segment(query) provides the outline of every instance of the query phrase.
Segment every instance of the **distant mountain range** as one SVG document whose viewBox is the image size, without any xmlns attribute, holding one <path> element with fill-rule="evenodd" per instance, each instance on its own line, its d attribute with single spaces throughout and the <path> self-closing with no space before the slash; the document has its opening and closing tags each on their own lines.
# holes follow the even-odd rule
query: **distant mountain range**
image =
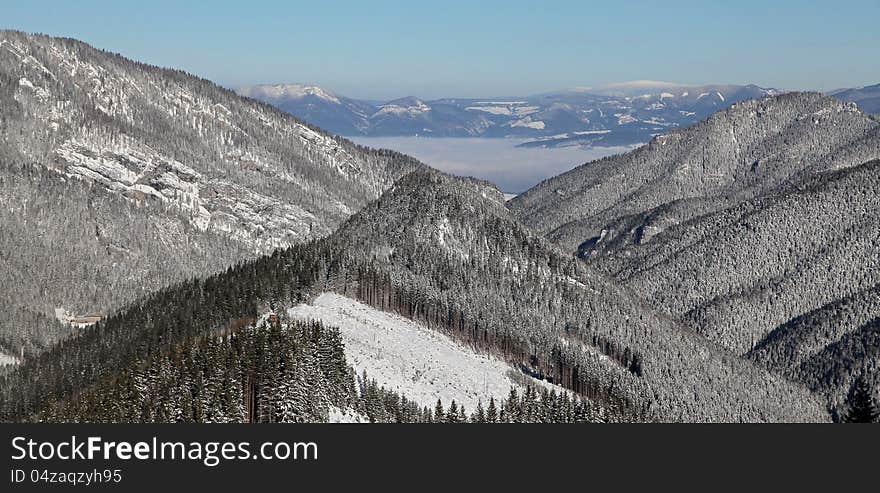
<svg viewBox="0 0 880 493">
<path fill-rule="evenodd" d="M 876 84 L 859 88 L 845 89 L 831 92 L 830 94 L 839 99 L 846 101 L 855 102 L 860 108 L 864 112 L 876 114 L 880 114 L 880 84 Z"/>
<path fill-rule="evenodd" d="M 332 133 L 348 136 L 514 137 L 528 140 L 523 146 L 620 146 L 646 142 L 653 136 L 677 127 L 688 126 L 737 101 L 777 94 L 776 90 L 750 85 L 685 86 L 678 84 L 649 81 L 638 81 L 599 88 L 580 88 L 525 97 L 451 98 L 426 101 L 413 96 L 378 104 L 346 98 L 314 85 L 285 84 L 239 87 L 238 93 L 270 104 Z"/>
<path fill-rule="evenodd" d="M 239 94 L 265 102 L 334 134 L 346 136 L 392 136 L 518 138 L 528 140 L 520 145 L 524 147 L 609 146 L 631 145 L 647 142 L 654 136 L 676 128 L 689 126 L 739 101 L 781 94 L 780 90 L 752 85 L 717 85 L 691 86 L 668 82 L 644 80 L 591 88 L 577 88 L 523 97 L 459 98 L 424 100 L 412 96 L 381 103 L 350 99 L 314 85 L 288 84 L 246 86 L 235 89 Z M 880 84 L 856 89 L 844 89 L 828 93 L 842 100 L 854 102 L 866 113 L 880 113 Z"/>
</svg>

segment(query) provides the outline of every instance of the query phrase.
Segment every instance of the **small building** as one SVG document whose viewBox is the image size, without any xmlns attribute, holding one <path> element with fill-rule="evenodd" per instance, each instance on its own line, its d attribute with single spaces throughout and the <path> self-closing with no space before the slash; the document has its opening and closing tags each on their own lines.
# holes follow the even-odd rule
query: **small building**
<svg viewBox="0 0 880 493">
<path fill-rule="evenodd" d="M 85 327 L 93 325 L 97 323 L 103 319 L 103 316 L 99 314 L 87 314 L 87 315 L 72 317 L 68 320 L 70 324 L 79 327 Z"/>
</svg>

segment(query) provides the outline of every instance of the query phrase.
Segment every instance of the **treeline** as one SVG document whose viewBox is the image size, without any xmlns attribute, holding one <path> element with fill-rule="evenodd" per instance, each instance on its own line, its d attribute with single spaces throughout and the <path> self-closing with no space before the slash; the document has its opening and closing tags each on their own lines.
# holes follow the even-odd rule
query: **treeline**
<svg viewBox="0 0 880 493">
<path fill-rule="evenodd" d="M 131 366 L 109 380 L 67 399 L 55 402 L 32 420 L 44 422 L 148 423 L 153 422 L 198 423 L 283 423 L 328 422 L 332 407 L 369 422 L 424 423 L 514 423 L 599 422 L 617 419 L 614 415 L 584 399 L 573 398 L 566 392 L 528 387 L 520 393 L 513 387 L 508 397 L 497 404 L 492 396 L 484 408 L 481 401 L 471 414 L 453 400 L 446 410 L 439 399 L 433 408 L 423 406 L 379 385 L 364 373 L 356 379 L 353 369 L 346 365 L 343 345 L 337 329 L 325 327 L 317 322 L 293 322 L 286 324 L 263 321 L 223 335 L 216 335 L 180 345 L 169 352 Z"/>
<path fill-rule="evenodd" d="M 306 288 L 326 279 L 330 272 L 338 271 L 337 263 L 341 257 L 315 244 L 306 244 L 231 268 L 225 272 L 202 279 L 194 279 L 159 291 L 131 305 L 124 311 L 112 315 L 95 325 L 81 330 L 79 336 L 61 341 L 47 351 L 27 360 L 14 371 L 0 377 L 0 420 L 9 421 L 27 419 L 43 409 L 49 400 L 62 400 L 111 378 L 121 369 L 172 352 L 178 345 L 212 334 L 228 334 L 254 321 L 267 304 L 301 302 L 307 295 Z"/>
<path fill-rule="evenodd" d="M 144 362 L 139 362 L 98 385 L 55 403 L 34 419 L 40 421 L 63 422 L 186 422 L 209 423 L 249 422 L 327 422 L 330 407 L 348 408 L 356 404 L 355 380 L 352 370 L 346 365 L 343 346 L 337 330 L 323 327 L 320 323 L 297 322 L 286 325 L 262 322 L 223 335 L 206 337 L 190 343 L 179 345 L 165 354 L 158 354 Z"/>
<path fill-rule="evenodd" d="M 78 395 L 95 391 L 95 386 L 116 378 L 120 368 L 128 368 L 136 362 L 151 361 L 155 358 L 169 358 L 168 365 L 175 362 L 173 355 L 182 343 L 212 334 L 227 336 L 254 322 L 260 313 L 272 307 L 305 302 L 311 294 L 331 289 L 351 295 L 368 302 L 367 292 L 380 277 L 389 283 L 387 289 L 381 290 L 387 302 L 381 308 L 398 312 L 417 320 L 428 321 L 436 328 L 449 327 L 451 333 L 472 334 L 471 342 L 483 338 L 482 349 L 508 355 L 508 361 L 530 362 L 534 355 L 524 346 L 517 346 L 514 335 L 485 339 L 490 324 L 478 319 L 472 322 L 465 310 L 449 311 L 450 305 L 439 304 L 411 289 L 398 289 L 369 261 L 353 261 L 328 242 L 315 242 L 294 247 L 200 280 L 192 280 L 158 292 L 93 326 L 82 330 L 79 336 L 62 341 L 45 353 L 27 360 L 14 371 L 0 377 L 0 415 L 3 421 L 27 420 L 45 410 L 48 402 L 83 401 Z M 549 371 L 541 373 L 549 379 L 624 415 L 633 416 L 631 406 L 609 394 L 588 373 L 575 370 L 562 379 Z M 386 420 L 389 413 L 376 411 L 379 422 Z M 101 410 L 99 416 L 115 417 Z M 163 383 L 173 387 L 178 380 Z M 442 312 L 445 318 L 432 315 Z"/>
<path fill-rule="evenodd" d="M 416 284 L 394 282 L 391 274 L 370 264 L 360 264 L 354 274 L 348 273 L 338 280 L 337 290 L 346 295 L 352 296 L 381 310 L 394 312 L 442 331 L 462 343 L 481 351 L 495 355 L 517 367 L 525 373 L 539 379 L 560 385 L 590 399 L 618 409 L 626 409 L 628 414 L 642 416 L 643 410 L 624 397 L 615 393 L 592 376 L 591 368 L 581 359 L 572 356 L 563 346 L 557 345 L 549 350 L 530 342 L 514 324 L 495 324 L 482 313 L 475 313 L 452 298 L 432 295 Z M 640 354 L 594 333 L 589 339 L 596 350 L 636 376 L 641 376 L 641 359 Z M 585 329 L 567 325 L 565 331 L 575 339 L 589 333 L 587 324 Z M 456 279 L 465 279 L 470 273 L 448 270 L 446 278 L 451 284 Z M 499 331 L 499 326 L 508 328 Z"/>
<path fill-rule="evenodd" d="M 445 406 L 440 398 L 433 407 L 421 407 L 392 391 L 385 389 L 364 375 L 359 381 L 360 391 L 357 410 L 371 422 L 405 423 L 598 423 L 622 421 L 626 419 L 613 409 L 609 409 L 567 392 L 558 392 L 554 389 L 538 388 L 530 385 L 518 391 L 513 387 L 507 397 L 496 403 L 494 397 L 490 397 L 486 406 L 481 400 L 471 413 L 462 405 L 453 400 Z"/>
</svg>

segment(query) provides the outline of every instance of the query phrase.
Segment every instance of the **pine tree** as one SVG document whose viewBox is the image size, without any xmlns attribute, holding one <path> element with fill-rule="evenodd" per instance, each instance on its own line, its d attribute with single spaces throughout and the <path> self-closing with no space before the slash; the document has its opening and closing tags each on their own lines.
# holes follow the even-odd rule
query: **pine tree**
<svg viewBox="0 0 880 493">
<path fill-rule="evenodd" d="M 459 411 L 458 406 L 455 400 L 452 401 L 446 414 L 446 423 L 457 423 L 459 418 Z"/>
<path fill-rule="evenodd" d="M 876 423 L 880 415 L 872 395 L 872 390 L 867 380 L 864 375 L 860 375 L 857 379 L 847 399 L 848 410 L 842 420 L 847 423 Z"/>
<path fill-rule="evenodd" d="M 521 422 L 521 411 L 520 407 L 519 396 L 515 388 L 512 387 L 507 399 L 504 403 L 503 411 L 505 419 L 503 421 L 514 423 Z"/>
<path fill-rule="evenodd" d="M 440 423 L 445 422 L 445 416 L 444 409 L 442 403 L 440 399 L 438 399 L 434 411 L 434 417 L 433 422 Z"/>
<path fill-rule="evenodd" d="M 486 422 L 490 423 L 494 423 L 498 421 L 499 417 L 498 418 L 498 413 L 494 399 L 494 398 L 490 397 L 490 401 L 486 413 Z"/>
<path fill-rule="evenodd" d="M 471 420 L 474 423 L 486 423 L 486 417 L 484 409 L 481 401 L 478 401 L 477 408 Z"/>
</svg>

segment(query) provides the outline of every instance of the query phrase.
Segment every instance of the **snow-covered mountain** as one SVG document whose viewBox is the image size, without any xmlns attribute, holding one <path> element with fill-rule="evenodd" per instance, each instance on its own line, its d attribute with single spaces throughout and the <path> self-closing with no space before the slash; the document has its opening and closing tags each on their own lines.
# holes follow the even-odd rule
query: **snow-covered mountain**
<svg viewBox="0 0 880 493">
<path fill-rule="evenodd" d="M 0 30 L 0 224 L 4 230 L 28 233 L 0 235 L 1 281 L 15 284 L 17 289 L 0 292 L 0 311 L 9 315 L 0 320 L 0 351 L 6 335 L 29 333 L 26 327 L 47 327 L 54 314 L 56 308 L 79 314 L 108 312 L 149 291 L 195 275 L 203 275 L 271 251 L 329 234 L 336 226 L 390 186 L 397 177 L 420 164 L 397 153 L 371 151 L 325 133 L 270 106 L 245 98 L 192 75 L 138 63 L 73 40 Z M 331 97 L 318 91 L 303 89 L 299 92 L 316 98 Z M 42 345 L 53 337 L 35 337 L 31 331 L 30 342 Z"/>
<path fill-rule="evenodd" d="M 572 251 L 579 250 L 585 255 L 615 250 L 626 243 L 646 243 L 654 235 L 674 224 L 683 223 L 696 216 L 723 209 L 742 201 L 769 192 L 789 180 L 828 170 L 857 165 L 880 157 L 880 125 L 853 104 L 815 93 L 788 93 L 777 96 L 739 102 L 688 128 L 674 130 L 654 138 L 646 145 L 627 153 L 588 163 L 539 184 L 511 200 L 509 204 L 520 220 Z"/>
<path fill-rule="evenodd" d="M 260 85 L 241 87 L 236 90 L 240 95 L 266 102 L 270 102 L 279 109 L 314 125 L 340 135 L 359 135 L 368 130 L 370 126 L 369 118 L 376 112 L 376 108 L 369 103 L 339 96 L 312 84 L 276 84 L 274 85 Z"/>
<path fill-rule="evenodd" d="M 272 305 L 278 314 L 340 326 L 346 361 L 422 404 L 430 397 L 456 398 L 468 403 L 495 396 L 512 386 L 506 369 L 567 388 L 618 419 L 642 421 L 828 421 L 821 401 L 799 386 L 717 347 L 685 326 L 645 306 L 644 302 L 593 269 L 517 222 L 505 206 L 503 194 L 486 182 L 450 176 L 425 168 L 410 173 L 325 239 L 284 250 L 203 280 L 184 283 L 149 297 L 100 328 L 65 342 L 64 351 L 45 352 L 10 377 L 10 387 L 0 390 L 0 415 L 30 416 L 53 404 L 53 399 L 75 403 L 71 389 L 102 394 L 100 385 L 145 358 L 183 341 L 214 335 L 227 335 L 258 319 Z M 244 351 L 236 361 L 261 361 L 260 353 Z M 226 396 L 239 403 L 240 387 L 230 386 Z M 107 339 L 117 342 L 109 347 L 98 342 Z M 268 369 L 259 378 L 272 379 Z M 319 356 L 333 349 L 316 349 Z"/>
<path fill-rule="evenodd" d="M 877 341 L 878 306 L 880 214 L 877 199 L 880 187 L 880 124 L 852 103 L 815 93 L 790 93 L 736 104 L 691 127 L 664 134 L 630 153 L 591 162 L 542 183 L 508 202 L 516 217 L 579 256 L 640 296 L 644 301 L 734 354 L 745 355 L 810 387 L 827 398 L 833 412 L 840 413 L 853 381 L 864 371 L 873 385 L 879 384 Z"/>
<path fill-rule="evenodd" d="M 367 257 L 376 275 L 364 274 L 359 287 L 345 288 L 370 304 L 418 319 L 486 353 L 498 355 L 530 374 L 539 374 L 608 406 L 616 402 L 641 419 L 701 421 L 817 419 L 815 403 L 797 388 L 715 347 L 686 328 L 644 307 L 642 301 L 516 221 L 505 205 L 503 194 L 486 182 L 453 177 L 425 168 L 402 177 L 391 189 L 345 223 L 328 239 L 344 251 L 356 252 L 358 260 Z"/>
<path fill-rule="evenodd" d="M 465 99 L 450 98 L 427 101 L 414 97 L 408 97 L 373 106 L 365 102 L 344 98 L 313 85 L 277 85 L 240 87 L 238 93 L 266 102 L 331 132 L 343 135 L 384 136 L 489 137 L 515 137 L 533 139 L 524 146 L 625 145 L 646 142 L 654 135 L 679 127 L 690 125 L 738 101 L 775 94 L 775 90 L 749 85 L 688 86 L 654 81 L 637 81 L 598 88 L 580 88 L 524 97 Z"/>
</svg>

